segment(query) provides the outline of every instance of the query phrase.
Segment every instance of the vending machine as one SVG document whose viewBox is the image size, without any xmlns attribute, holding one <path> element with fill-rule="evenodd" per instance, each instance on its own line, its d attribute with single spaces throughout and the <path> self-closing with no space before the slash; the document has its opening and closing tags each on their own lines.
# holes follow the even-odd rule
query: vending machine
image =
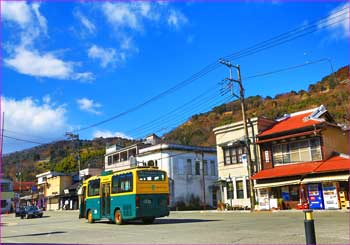
<svg viewBox="0 0 350 245">
<path fill-rule="evenodd" d="M 338 188 L 336 183 L 332 182 L 327 182 L 322 184 L 323 189 L 323 193 L 325 209 L 339 209 L 340 207 L 339 199 L 338 194 Z"/>
<path fill-rule="evenodd" d="M 307 189 L 308 189 L 309 208 L 312 209 L 324 209 L 323 198 L 322 192 L 322 188 L 321 184 L 309 184 Z"/>
</svg>

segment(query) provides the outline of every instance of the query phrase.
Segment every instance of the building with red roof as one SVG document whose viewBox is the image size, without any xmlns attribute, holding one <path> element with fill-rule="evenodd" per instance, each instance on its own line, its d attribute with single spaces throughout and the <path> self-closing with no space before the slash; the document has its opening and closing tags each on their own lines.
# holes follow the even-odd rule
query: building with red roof
<svg viewBox="0 0 350 245">
<path fill-rule="evenodd" d="M 350 165 L 349 152 L 349 131 L 343 130 L 341 126 L 336 123 L 324 106 L 321 106 L 317 108 L 285 115 L 268 128 L 257 135 L 257 143 L 260 149 L 261 169 L 251 177 L 255 180 L 255 188 L 258 194 L 258 200 L 260 209 L 309 207 L 315 209 L 337 209 L 348 206 L 348 195 L 349 191 L 348 182 L 350 175 Z"/>
</svg>

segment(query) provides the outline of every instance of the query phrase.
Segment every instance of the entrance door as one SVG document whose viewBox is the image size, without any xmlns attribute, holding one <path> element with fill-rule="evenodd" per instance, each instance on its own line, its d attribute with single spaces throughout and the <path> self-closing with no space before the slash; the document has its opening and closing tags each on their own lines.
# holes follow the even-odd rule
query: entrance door
<svg viewBox="0 0 350 245">
<path fill-rule="evenodd" d="M 102 188 L 101 197 L 101 216 L 104 217 L 109 217 L 110 213 L 110 187 L 109 183 L 105 183 L 100 187 Z"/>
<path fill-rule="evenodd" d="M 79 217 L 81 218 L 85 218 L 86 214 L 86 199 L 85 201 L 86 197 L 86 187 L 83 187 L 82 190 L 82 196 L 79 198 L 81 198 L 80 209 L 80 213 Z"/>
</svg>

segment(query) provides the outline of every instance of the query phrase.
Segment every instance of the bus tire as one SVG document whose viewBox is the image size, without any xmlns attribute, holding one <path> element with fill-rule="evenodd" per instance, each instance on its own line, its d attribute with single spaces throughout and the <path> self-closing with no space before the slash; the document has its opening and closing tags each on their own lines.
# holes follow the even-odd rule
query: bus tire
<svg viewBox="0 0 350 245">
<path fill-rule="evenodd" d="M 146 224 L 152 224 L 154 222 L 155 218 L 153 217 L 146 217 L 142 218 L 143 223 Z"/>
<path fill-rule="evenodd" d="M 92 216 L 92 212 L 90 209 L 88 212 L 88 216 L 87 214 L 88 218 L 88 223 L 94 223 L 94 221 Z"/>
<path fill-rule="evenodd" d="M 124 224 L 123 223 L 123 220 L 122 215 L 120 210 L 119 209 L 115 211 L 115 224 L 120 225 Z"/>
</svg>

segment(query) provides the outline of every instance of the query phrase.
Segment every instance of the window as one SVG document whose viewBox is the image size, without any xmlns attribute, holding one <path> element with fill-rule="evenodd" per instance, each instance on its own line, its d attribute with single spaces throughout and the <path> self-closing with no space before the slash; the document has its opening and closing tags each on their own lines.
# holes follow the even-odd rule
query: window
<svg viewBox="0 0 350 245">
<path fill-rule="evenodd" d="M 236 181 L 237 199 L 243 199 L 244 197 L 243 181 L 244 180 L 238 180 L 240 181 Z"/>
<path fill-rule="evenodd" d="M 196 161 L 195 164 L 195 175 L 200 175 L 200 161 Z"/>
<path fill-rule="evenodd" d="M 215 161 L 211 160 L 210 162 L 211 170 L 211 174 L 212 176 L 216 176 L 216 168 Z"/>
<path fill-rule="evenodd" d="M 8 183 L 1 183 L 1 192 L 10 192 L 10 184 Z"/>
<path fill-rule="evenodd" d="M 95 179 L 97 180 L 90 180 L 88 184 L 88 196 L 97 196 L 99 195 L 100 185 L 100 179 Z"/>
<path fill-rule="evenodd" d="M 209 175 L 208 174 L 208 164 L 207 160 L 203 160 L 203 171 L 205 176 Z"/>
<path fill-rule="evenodd" d="M 122 174 L 113 176 L 112 179 L 112 193 L 116 193 L 131 192 L 133 189 L 133 177 L 132 173 L 125 173 L 127 174 Z"/>
<path fill-rule="evenodd" d="M 230 182 L 226 182 L 227 186 L 227 199 L 233 199 L 234 197 L 234 190 L 233 183 L 232 181 Z"/>
<path fill-rule="evenodd" d="M 119 162 L 119 154 L 114 154 L 113 157 L 113 163 L 115 163 Z"/>
<path fill-rule="evenodd" d="M 184 175 L 185 173 L 185 168 L 183 159 L 178 159 L 178 164 L 177 164 L 178 166 L 177 171 L 178 169 L 178 174 L 180 175 Z"/>
<path fill-rule="evenodd" d="M 7 204 L 7 201 L 5 200 L 1 200 L 1 208 L 6 208 Z"/>
<path fill-rule="evenodd" d="M 186 168 L 187 175 L 192 175 L 192 160 L 191 159 L 187 159 L 187 163 Z"/>
<path fill-rule="evenodd" d="M 161 171 L 138 171 L 138 179 L 141 181 L 165 181 L 166 176 L 165 172 Z"/>
<path fill-rule="evenodd" d="M 112 163 L 112 156 L 108 156 L 107 159 L 108 165 L 111 165 Z"/>
<path fill-rule="evenodd" d="M 322 160 L 321 150 L 320 143 L 320 138 L 311 138 L 313 139 L 308 139 L 275 145 L 273 145 L 272 150 L 273 159 L 275 164 L 281 164 L 299 162 L 315 161 Z"/>
<path fill-rule="evenodd" d="M 242 163 L 242 154 L 245 154 L 246 151 L 244 146 L 240 146 L 238 147 L 226 147 L 223 149 L 224 153 L 224 164 L 227 165 Z"/>
</svg>

